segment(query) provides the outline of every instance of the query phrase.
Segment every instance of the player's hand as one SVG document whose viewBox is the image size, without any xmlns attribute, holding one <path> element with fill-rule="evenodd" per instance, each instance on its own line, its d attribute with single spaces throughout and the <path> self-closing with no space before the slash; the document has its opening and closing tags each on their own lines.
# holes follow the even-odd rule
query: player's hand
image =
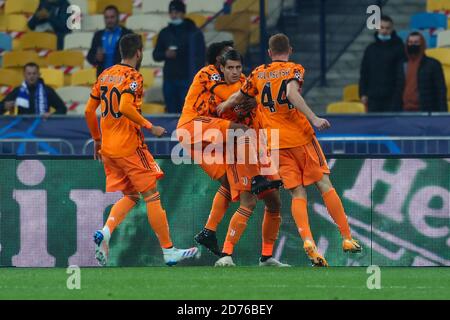
<svg viewBox="0 0 450 320">
<path fill-rule="evenodd" d="M 221 103 L 216 107 L 216 111 L 219 116 L 221 116 L 227 109 L 225 108 L 226 106 L 224 102 L 222 103 Z"/>
<path fill-rule="evenodd" d="M 100 162 L 102 161 L 101 152 L 101 140 L 94 140 L 94 159 L 100 161 Z"/>
<path fill-rule="evenodd" d="M 39 20 L 44 20 L 46 19 L 50 16 L 49 11 L 44 8 L 40 10 L 39 10 L 36 15 Z"/>
<path fill-rule="evenodd" d="M 5 111 L 7 111 L 11 113 L 13 113 L 15 105 L 15 102 L 13 101 L 7 101 L 4 103 L 4 107 Z"/>
<path fill-rule="evenodd" d="M 160 126 L 152 126 L 152 129 L 151 127 L 150 131 L 154 136 L 158 137 L 162 137 L 163 135 L 167 133 L 166 129 Z"/>
<path fill-rule="evenodd" d="M 42 113 L 43 120 L 47 120 L 51 115 L 51 112 L 47 112 L 43 114 Z"/>
<path fill-rule="evenodd" d="M 240 111 L 241 109 L 244 113 L 248 113 L 249 112 L 256 107 L 257 104 L 255 99 L 253 98 L 247 98 L 244 103 L 241 104 L 241 106 Z"/>
<path fill-rule="evenodd" d="M 323 130 L 331 127 L 331 126 L 327 119 L 316 117 L 312 122 L 313 125 L 320 130 Z"/>
<path fill-rule="evenodd" d="M 176 50 L 168 49 L 165 51 L 165 55 L 167 59 L 175 59 L 177 55 L 177 54 Z"/>
</svg>

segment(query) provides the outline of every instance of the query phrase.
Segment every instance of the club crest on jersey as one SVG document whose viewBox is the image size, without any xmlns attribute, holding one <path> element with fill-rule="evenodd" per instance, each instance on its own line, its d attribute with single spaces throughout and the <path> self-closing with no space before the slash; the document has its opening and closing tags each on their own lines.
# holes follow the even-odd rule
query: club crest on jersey
<svg viewBox="0 0 450 320">
<path fill-rule="evenodd" d="M 138 87 L 138 85 L 136 81 L 135 81 L 130 84 L 130 88 L 132 91 L 136 91 Z"/>
<path fill-rule="evenodd" d="M 214 73 L 216 74 L 211 75 L 210 78 L 211 81 L 221 81 L 221 77 L 220 74 Z"/>
<path fill-rule="evenodd" d="M 296 79 L 301 80 L 302 80 L 302 76 L 300 72 L 296 71 L 294 75 Z"/>
<path fill-rule="evenodd" d="M 242 177 L 243 182 L 242 180 L 242 182 L 245 187 L 248 183 L 248 178 L 246 177 Z"/>
</svg>

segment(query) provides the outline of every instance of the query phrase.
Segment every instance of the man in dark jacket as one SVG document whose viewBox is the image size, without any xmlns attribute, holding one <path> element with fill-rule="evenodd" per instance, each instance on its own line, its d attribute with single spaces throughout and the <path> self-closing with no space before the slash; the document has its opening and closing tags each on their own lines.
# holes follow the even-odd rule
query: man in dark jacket
<svg viewBox="0 0 450 320">
<path fill-rule="evenodd" d="M 155 61 L 165 61 L 163 72 L 164 79 L 163 86 L 164 99 L 166 104 L 167 112 L 172 113 L 180 113 L 188 90 L 191 82 L 196 73 L 205 63 L 205 43 L 203 33 L 196 26 L 192 20 L 184 18 L 186 10 L 185 4 L 179 0 L 173 0 L 169 6 L 169 12 L 171 20 L 168 26 L 161 30 L 158 36 L 157 43 L 153 53 L 153 57 Z"/>
<path fill-rule="evenodd" d="M 66 114 L 67 108 L 62 100 L 52 88 L 46 85 L 40 77 L 39 66 L 34 63 L 28 63 L 24 68 L 24 75 L 25 79 L 22 85 L 16 88 L 5 97 L 0 103 L 0 116 L 6 111 L 13 111 L 15 106 L 18 106 L 18 115 L 28 114 L 46 117 L 50 116 L 50 107 L 52 107 L 56 110 L 54 114 Z"/>
<path fill-rule="evenodd" d="M 405 64 L 405 84 L 403 92 L 403 111 L 447 112 L 447 90 L 441 63 L 437 59 L 425 56 L 426 43 L 422 34 L 418 32 L 412 32 L 408 37 L 406 43 L 408 61 Z"/>
<path fill-rule="evenodd" d="M 28 27 L 32 30 L 40 32 L 54 32 L 57 37 L 57 50 L 64 50 L 64 36 L 72 31 L 67 26 L 67 22 L 70 16 L 70 11 L 68 14 L 67 9 L 71 4 L 66 0 L 40 0 L 39 8 L 28 22 Z"/>
<path fill-rule="evenodd" d="M 119 25 L 120 17 L 119 9 L 115 6 L 112 5 L 105 8 L 104 13 L 105 29 L 97 31 L 94 35 L 91 46 L 87 56 L 87 59 L 90 64 L 97 67 L 97 77 L 104 70 L 116 64 L 120 63 L 121 59 L 119 48 L 119 42 L 122 37 L 127 34 L 133 33 L 132 31 Z"/>
<path fill-rule="evenodd" d="M 387 16 L 381 16 L 381 27 L 379 31 L 375 33 L 376 41 L 368 46 L 365 50 L 360 70 L 359 92 L 361 100 L 366 106 L 369 112 L 390 112 L 402 105 L 403 71 L 403 63 L 406 59 L 402 40 L 397 35 L 393 28 L 393 22 L 391 18 Z"/>
</svg>

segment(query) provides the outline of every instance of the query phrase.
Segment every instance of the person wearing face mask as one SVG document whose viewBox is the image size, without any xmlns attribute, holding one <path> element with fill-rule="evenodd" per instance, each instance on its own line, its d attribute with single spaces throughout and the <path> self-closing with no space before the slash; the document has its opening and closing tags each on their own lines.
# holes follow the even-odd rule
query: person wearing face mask
<svg viewBox="0 0 450 320">
<path fill-rule="evenodd" d="M 175 0 L 170 2 L 169 7 L 169 14 L 171 19 L 167 27 L 163 28 L 159 33 L 153 55 L 154 61 L 164 61 L 163 75 L 164 79 L 163 84 L 163 93 L 166 106 L 166 111 L 170 113 L 180 113 L 183 106 L 185 97 L 194 76 L 200 68 L 204 67 L 205 59 L 205 43 L 202 31 L 198 28 L 192 20 L 185 18 L 186 8 L 185 4 L 180 0 Z"/>
<path fill-rule="evenodd" d="M 387 16 L 382 16 L 379 30 L 375 34 L 375 41 L 366 48 L 362 61 L 360 71 L 359 91 L 361 102 L 365 104 L 368 112 L 391 112 L 402 105 L 402 92 L 404 80 L 403 71 L 403 64 L 406 59 L 402 40 L 397 35 L 394 29 L 393 20 Z"/>
<path fill-rule="evenodd" d="M 406 47 L 407 61 L 404 66 L 405 78 L 405 84 L 403 92 L 403 111 L 443 112 L 447 112 L 447 91 L 442 66 L 438 60 L 425 55 L 426 43 L 422 34 L 418 32 L 411 32 L 406 41 Z"/>
</svg>

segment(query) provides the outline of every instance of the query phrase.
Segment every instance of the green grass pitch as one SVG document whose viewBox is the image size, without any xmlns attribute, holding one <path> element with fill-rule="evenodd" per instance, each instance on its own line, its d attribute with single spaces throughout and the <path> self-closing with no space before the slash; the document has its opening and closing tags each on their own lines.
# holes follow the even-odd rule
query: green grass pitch
<svg viewBox="0 0 450 320">
<path fill-rule="evenodd" d="M 81 268 L 81 290 L 69 290 L 66 285 L 69 275 L 64 268 L 0 268 L 0 299 L 159 299 L 163 300 L 206 299 L 359 299 L 450 299 L 450 269 L 445 267 L 427 268 L 414 268 L 386 267 L 381 269 L 381 289 L 369 290 L 366 285 L 369 275 L 364 267 L 306 268 L 302 267 L 280 268 L 239 267 L 233 268 L 191 267 L 176 266 L 171 268 L 167 267 L 119 268 Z"/>
</svg>

